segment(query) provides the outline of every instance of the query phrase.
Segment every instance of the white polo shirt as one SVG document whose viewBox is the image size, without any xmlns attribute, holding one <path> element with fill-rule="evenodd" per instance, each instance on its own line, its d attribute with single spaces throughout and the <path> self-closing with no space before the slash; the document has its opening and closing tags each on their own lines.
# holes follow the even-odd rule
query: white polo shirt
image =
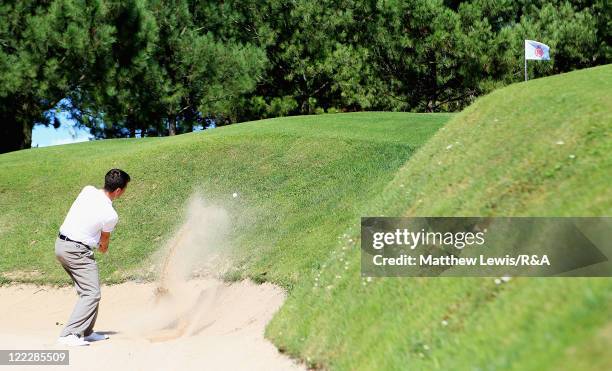
<svg viewBox="0 0 612 371">
<path fill-rule="evenodd" d="M 102 189 L 98 189 L 90 185 L 84 187 L 72 205 L 63 223 L 60 228 L 60 233 L 72 240 L 81 242 L 91 247 L 98 247 L 101 232 L 112 232 L 118 221 L 118 215 L 112 206 L 112 202 L 106 195 Z"/>
</svg>

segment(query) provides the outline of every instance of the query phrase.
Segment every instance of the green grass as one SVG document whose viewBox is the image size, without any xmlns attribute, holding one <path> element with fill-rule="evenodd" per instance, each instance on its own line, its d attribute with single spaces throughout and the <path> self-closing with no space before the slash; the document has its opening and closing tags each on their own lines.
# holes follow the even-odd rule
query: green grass
<svg viewBox="0 0 612 371">
<path fill-rule="evenodd" d="M 359 271 L 359 217 L 366 215 L 571 216 L 611 215 L 612 193 L 609 189 L 612 171 L 611 120 L 612 65 L 512 85 L 482 98 L 459 115 L 388 113 L 364 113 L 285 118 L 230 126 L 206 132 L 161 139 L 116 140 L 23 151 L 0 156 L 0 273 L 9 274 L 8 280 L 65 283 L 67 279 L 53 258 L 53 237 L 77 192 L 86 184 L 98 184 L 102 172 L 113 166 L 125 168 L 135 178 L 124 198 L 115 203 L 121 219 L 111 245 L 111 253 L 100 258 L 101 275 L 107 283 L 145 274 L 149 255 L 159 248 L 180 223 L 185 202 L 194 190 L 228 208 L 234 222 L 236 259 L 232 276 L 275 282 L 290 290 L 288 299 L 265 332 L 278 347 L 314 366 L 343 370 L 375 369 L 470 370 L 612 369 L 612 278 L 517 278 L 498 286 L 489 278 L 415 278 L 361 279 Z"/>
<path fill-rule="evenodd" d="M 373 194 L 378 194 L 403 163 L 451 116 L 401 113 L 358 113 L 285 118 L 234 125 L 213 130 L 170 138 L 154 138 L 102 141 L 21 151 L 0 156 L 0 204 L 4 210 L 0 217 L 0 272 L 14 281 L 68 283 L 68 277 L 55 261 L 53 247 L 56 234 L 71 203 L 85 184 L 99 185 L 105 172 L 112 167 L 120 167 L 129 172 L 133 179 L 124 197 L 114 202 L 121 221 L 112 238 L 110 254 L 99 256 L 101 278 L 106 282 L 116 282 L 132 277 L 147 276 L 147 258 L 167 240 L 181 221 L 186 200 L 196 190 L 209 200 L 227 208 L 235 225 L 234 245 L 238 247 L 235 277 L 247 275 L 257 280 L 269 280 L 290 288 L 319 264 L 328 254 L 330 247 L 328 241 L 359 216 L 358 209 Z M 236 200 L 231 197 L 234 191 L 240 194 Z"/>
<path fill-rule="evenodd" d="M 394 369 L 437 370 L 473 370 L 612 369 L 612 278 L 516 278 L 503 285 L 495 285 L 492 278 L 377 278 L 370 282 L 359 277 L 359 230 L 356 222 L 355 227 L 344 231 L 333 252 L 319 270 L 313 270 L 310 281 L 297 287 L 268 327 L 267 334 L 278 346 L 317 365 L 344 370 Z M 602 67 L 516 84 L 483 97 L 449 122 L 401 168 L 380 194 L 362 208 L 362 215 L 453 216 L 612 216 L 612 142 L 610 138 L 612 126 L 612 65 Z"/>
</svg>

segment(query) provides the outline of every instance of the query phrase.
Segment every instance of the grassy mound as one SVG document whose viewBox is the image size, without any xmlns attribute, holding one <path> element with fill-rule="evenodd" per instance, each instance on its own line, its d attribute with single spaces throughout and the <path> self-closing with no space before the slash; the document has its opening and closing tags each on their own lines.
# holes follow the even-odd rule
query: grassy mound
<svg viewBox="0 0 612 371">
<path fill-rule="evenodd" d="M 191 193 L 198 189 L 206 198 L 226 206 L 235 221 L 237 256 L 235 275 L 276 282 L 291 290 L 289 299 L 267 329 L 267 336 L 283 349 L 313 364 L 338 369 L 612 369 L 612 279 L 515 278 L 499 286 L 490 279 L 467 278 L 361 279 L 359 272 L 359 218 L 364 215 L 611 215 L 612 197 L 610 190 L 612 110 L 606 99 L 612 90 L 611 65 L 513 85 L 482 98 L 442 127 L 451 116 L 396 113 L 366 113 L 286 118 L 236 125 L 206 132 L 161 139 L 116 140 L 23 151 L 0 155 L 0 272 L 4 280 L 66 282 L 65 274 L 53 260 L 53 237 L 74 197 L 84 184 L 99 184 L 100 175 L 111 166 L 125 168 L 134 178 L 126 197 L 115 202 L 122 221 L 111 242 L 111 253 L 100 258 L 101 275 L 107 283 L 146 273 L 146 260 L 180 224 L 183 206 Z"/>
<path fill-rule="evenodd" d="M 110 167 L 120 167 L 129 172 L 133 179 L 124 197 L 114 202 L 121 221 L 112 238 L 110 254 L 98 256 L 101 277 L 106 282 L 116 282 L 130 277 L 147 275 L 149 267 L 146 258 L 163 244 L 181 222 L 185 201 L 197 190 L 208 200 L 227 207 L 235 224 L 239 262 L 234 276 L 248 275 L 258 280 L 270 280 L 289 288 L 318 265 L 330 252 L 329 240 L 359 217 L 359 208 L 391 180 L 399 168 L 450 116 L 400 113 L 359 113 L 274 119 L 236 125 L 170 138 L 152 138 L 103 141 L 27 150 L 0 155 L 0 204 L 3 210 L 0 216 L 0 279 L 15 281 L 51 282 L 66 283 L 69 279 L 54 259 L 53 245 L 58 229 L 73 200 L 85 184 L 99 185 L 104 174 Z"/>
<path fill-rule="evenodd" d="M 359 277 L 359 227 L 339 234 L 336 249 L 320 269 L 313 271 L 310 281 L 297 287 L 268 328 L 267 335 L 279 346 L 316 364 L 336 369 L 442 369 L 488 370 L 497 369 L 537 370 L 546 369 L 612 369 L 612 279 L 518 278 L 497 286 L 492 278 L 363 279 Z M 612 106 L 608 103 L 612 92 L 612 65 L 512 85 L 482 98 L 450 121 L 398 171 L 395 177 L 372 202 L 362 209 L 362 215 L 455 216 L 612 216 L 612 194 L 610 187 L 612 168 Z"/>
</svg>

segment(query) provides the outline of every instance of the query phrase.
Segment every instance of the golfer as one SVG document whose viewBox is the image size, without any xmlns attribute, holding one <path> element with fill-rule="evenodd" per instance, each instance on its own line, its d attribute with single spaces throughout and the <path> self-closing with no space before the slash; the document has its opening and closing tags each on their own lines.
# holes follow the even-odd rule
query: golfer
<svg viewBox="0 0 612 371">
<path fill-rule="evenodd" d="M 58 342 L 64 345 L 73 346 L 80 346 L 89 345 L 89 342 L 109 339 L 106 335 L 92 331 L 97 317 L 99 303 L 101 296 L 98 269 L 94 256 L 94 249 L 98 247 L 99 253 L 104 253 L 108 250 L 110 235 L 118 221 L 118 215 L 112 205 L 112 201 L 122 196 L 131 177 L 121 169 L 112 169 L 106 174 L 103 189 L 98 189 L 89 185 L 84 187 L 72 205 L 60 229 L 55 245 L 55 253 L 58 260 L 69 275 L 74 283 L 79 298 L 69 319 L 61 333 Z"/>
</svg>

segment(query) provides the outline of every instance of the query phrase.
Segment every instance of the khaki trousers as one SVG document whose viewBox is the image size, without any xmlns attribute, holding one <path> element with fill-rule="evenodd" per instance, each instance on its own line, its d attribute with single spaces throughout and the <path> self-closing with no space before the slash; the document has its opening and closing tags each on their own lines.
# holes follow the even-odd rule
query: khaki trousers
<svg viewBox="0 0 612 371">
<path fill-rule="evenodd" d="M 66 241 L 56 238 L 55 251 L 56 257 L 73 281 L 79 298 L 69 319 L 61 333 L 60 336 L 66 336 L 70 334 L 74 334 L 81 337 L 90 335 L 93 331 L 93 328 L 96 321 L 101 294 L 99 280 L 98 268 L 94 256 L 94 252 L 79 243 Z"/>
</svg>

